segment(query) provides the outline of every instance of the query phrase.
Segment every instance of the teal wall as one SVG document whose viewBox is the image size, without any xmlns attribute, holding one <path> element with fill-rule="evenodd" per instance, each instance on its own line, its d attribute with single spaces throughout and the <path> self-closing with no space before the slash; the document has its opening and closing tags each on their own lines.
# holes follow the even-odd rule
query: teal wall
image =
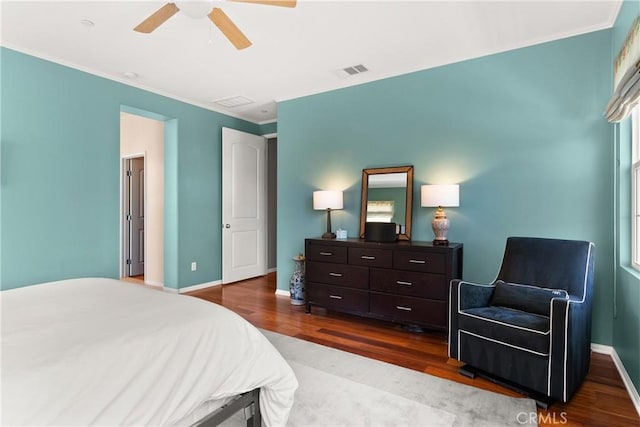
<svg viewBox="0 0 640 427">
<path fill-rule="evenodd" d="M 612 345 L 613 267 L 613 222 L 611 218 L 613 175 L 612 127 L 601 114 L 611 92 L 611 30 L 606 30 L 316 95 L 281 102 L 278 106 L 278 289 L 288 289 L 288 279 L 294 267 L 291 257 L 304 250 L 303 239 L 322 234 L 325 215 L 312 209 L 312 191 L 320 189 L 344 190 L 344 210 L 332 212 L 333 226 L 347 229 L 350 236 L 357 236 L 360 205 L 360 181 L 362 168 L 414 164 L 413 240 L 432 240 L 430 222 L 435 209 L 420 207 L 420 184 L 460 183 L 460 207 L 446 209 L 451 224 L 449 240 L 464 243 L 464 279 L 480 282 L 492 281 L 500 265 L 506 237 L 516 235 L 592 240 L 597 249 L 593 342 Z"/>
<path fill-rule="evenodd" d="M 262 135 L 268 135 L 273 134 L 277 132 L 277 122 L 272 122 L 270 123 L 266 123 L 259 126 L 259 134 Z"/>
<path fill-rule="evenodd" d="M 602 110 L 611 92 L 611 62 L 640 7 L 638 1 L 626 1 L 614 29 L 548 43 L 362 85 L 279 103 L 279 123 L 256 125 L 0 47 L 0 289 L 8 289 L 39 282 L 81 276 L 118 277 L 119 235 L 119 111 L 135 109 L 165 120 L 165 286 L 177 288 L 220 279 L 221 127 L 225 126 L 257 134 L 278 133 L 278 287 L 285 290 L 294 265 L 290 258 L 303 250 L 303 238 L 324 232 L 325 214 L 312 210 L 311 193 L 318 189 L 344 189 L 345 209 L 332 213 L 334 228 L 346 228 L 352 237 L 358 234 L 361 172 L 362 168 L 411 164 L 415 165 L 414 240 L 432 240 L 430 222 L 434 209 L 420 208 L 419 189 L 422 183 L 461 183 L 461 207 L 446 209 L 452 224 L 449 239 L 465 243 L 464 277 L 481 283 L 494 279 L 507 235 L 530 235 L 593 240 L 597 249 L 593 342 L 614 345 L 637 389 L 640 384 L 640 276 L 629 268 L 629 201 L 630 121 L 612 127 L 602 119 Z M 617 222 L 610 221 L 612 205 L 617 206 Z M 190 261 L 198 261 L 198 271 L 190 272 Z"/>
<path fill-rule="evenodd" d="M 152 113 L 167 120 L 165 148 L 165 286 L 176 288 L 218 280 L 221 276 L 221 126 L 259 134 L 257 125 L 3 48 L 0 53 L 2 68 L 0 88 L 2 94 L 1 177 L 1 253 L 2 257 L 1 288 L 8 289 L 45 281 L 82 276 L 119 277 L 119 116 L 121 109 L 132 108 Z M 190 272 L 190 261 L 198 261 L 198 271 Z"/>
<path fill-rule="evenodd" d="M 640 390 L 640 273 L 630 267 L 631 253 L 631 243 L 630 239 L 631 231 L 631 177 L 630 168 L 632 160 L 632 150 L 631 119 L 627 119 L 615 127 L 614 139 L 616 144 L 616 171 L 617 221 L 616 234 L 617 248 L 615 306 L 613 325 L 613 345 L 625 368 L 637 390 Z M 627 1 L 623 5 L 613 30 L 612 43 L 612 57 L 611 62 L 622 46 L 632 22 L 640 13 L 640 1 Z"/>
</svg>

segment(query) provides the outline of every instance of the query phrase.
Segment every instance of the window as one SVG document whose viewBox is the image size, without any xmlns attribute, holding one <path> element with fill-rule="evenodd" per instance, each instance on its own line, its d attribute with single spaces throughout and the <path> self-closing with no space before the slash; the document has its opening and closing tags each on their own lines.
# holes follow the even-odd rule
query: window
<svg viewBox="0 0 640 427">
<path fill-rule="evenodd" d="M 633 112 L 632 121 L 632 156 L 631 179 L 631 188 L 632 192 L 631 199 L 631 216 L 632 222 L 631 226 L 632 234 L 631 238 L 632 250 L 632 266 L 636 269 L 640 270 L 640 180 L 640 108 L 635 108 Z"/>
<path fill-rule="evenodd" d="M 381 222 L 390 223 L 394 215 L 394 201 L 367 201 L 367 211 L 366 222 Z"/>
</svg>

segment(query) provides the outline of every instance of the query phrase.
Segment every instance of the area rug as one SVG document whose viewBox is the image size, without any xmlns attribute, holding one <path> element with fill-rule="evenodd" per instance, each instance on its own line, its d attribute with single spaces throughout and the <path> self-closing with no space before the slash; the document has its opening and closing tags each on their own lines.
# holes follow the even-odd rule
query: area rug
<svg viewBox="0 0 640 427">
<path fill-rule="evenodd" d="M 269 331 L 261 330 L 264 334 L 281 353 L 294 370 L 300 385 L 296 393 L 295 402 L 287 425 L 292 426 L 500 426 L 527 426 L 536 425 L 536 406 L 533 400 L 526 398 L 513 398 L 440 378 L 412 370 Z"/>
</svg>

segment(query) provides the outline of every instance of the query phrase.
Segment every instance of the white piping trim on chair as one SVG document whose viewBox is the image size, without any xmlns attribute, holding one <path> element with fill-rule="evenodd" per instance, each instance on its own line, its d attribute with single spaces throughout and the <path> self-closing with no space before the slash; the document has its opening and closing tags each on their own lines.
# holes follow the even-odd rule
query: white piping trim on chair
<svg viewBox="0 0 640 427">
<path fill-rule="evenodd" d="M 563 394 L 563 401 L 567 401 L 567 376 L 568 354 L 568 350 L 567 352 L 568 344 L 568 336 L 569 312 L 569 308 L 572 302 L 568 301 L 566 305 L 565 314 L 565 320 L 564 343 L 564 371 Z"/>
<path fill-rule="evenodd" d="M 529 332 L 538 333 L 536 334 L 546 335 L 550 333 L 550 329 L 545 332 L 532 329 L 516 325 L 514 325 L 503 322 L 488 318 L 483 317 L 468 313 L 464 311 L 460 311 L 459 314 L 475 318 L 486 321 L 503 325 L 507 327 L 524 330 Z M 540 317 L 546 317 L 545 315 Z"/>
<path fill-rule="evenodd" d="M 457 298 L 457 303 L 456 301 L 457 307 L 457 312 L 461 311 L 460 310 L 460 286 L 463 282 L 461 280 L 459 283 L 458 281 Z M 458 326 L 457 336 L 458 334 L 457 341 L 457 360 L 460 360 L 460 333 L 459 328 Z M 451 333 L 451 328 L 449 331 L 449 337 Z M 451 294 L 451 286 L 450 288 L 450 292 Z M 451 317 L 451 312 L 449 314 Z M 450 299 L 451 299 L 451 295 L 450 294 Z"/>
<path fill-rule="evenodd" d="M 447 301 L 447 313 L 449 316 L 449 322 L 447 333 L 447 342 L 451 344 L 451 325 L 453 322 L 453 315 L 451 312 L 451 291 L 454 287 L 450 285 L 453 280 L 449 282 L 449 301 Z M 451 346 L 447 344 L 447 356 L 451 357 Z M 460 355 L 459 353 L 458 356 Z"/>
<path fill-rule="evenodd" d="M 482 284 L 470 282 L 465 281 L 461 281 L 460 280 L 459 285 L 464 284 L 481 287 L 488 287 L 495 288 L 495 285 L 493 284 Z"/>
<path fill-rule="evenodd" d="M 564 292 L 565 296 L 564 299 L 568 299 L 569 297 L 568 293 L 565 289 L 561 289 L 553 288 L 545 286 L 540 286 L 524 284 L 511 282 L 506 282 L 502 280 L 496 280 L 496 282 L 498 282 L 502 283 L 506 285 L 510 285 L 514 286 L 523 287 L 542 290 L 559 292 L 560 293 Z"/>
<path fill-rule="evenodd" d="M 553 302 L 551 302 L 550 311 L 550 319 L 549 323 L 550 327 L 549 348 L 548 363 L 548 378 L 547 391 L 547 395 L 550 395 L 551 387 L 551 380 L 552 364 L 553 344 L 554 340 L 553 339 L 553 317 L 554 319 L 553 312 L 553 306 L 554 308 Z"/>
<path fill-rule="evenodd" d="M 461 309 L 460 308 L 460 298 L 461 294 L 460 289 L 462 284 L 466 284 L 474 286 L 485 287 L 491 287 L 495 288 L 495 285 L 491 284 L 480 284 L 464 281 L 461 280 L 458 284 L 457 301 L 457 313 L 460 313 Z M 457 360 L 460 360 L 460 329 L 458 326 L 458 336 L 457 345 L 458 349 L 457 354 Z M 451 327 L 448 332 L 449 336 L 449 342 L 451 342 L 450 337 L 451 339 Z M 451 285 L 450 287 L 449 306 L 451 303 Z M 451 311 L 449 308 L 449 316 L 451 316 Z M 448 352 L 449 357 L 451 357 L 449 350 Z"/>
<path fill-rule="evenodd" d="M 569 318 L 568 316 L 570 304 L 581 304 L 585 302 L 586 298 L 586 290 L 588 275 L 589 265 L 591 257 L 592 249 L 594 246 L 593 242 L 589 242 L 588 254 L 587 255 L 584 273 L 583 286 L 582 299 L 579 301 L 568 300 L 566 306 L 565 313 L 564 348 L 563 373 L 563 401 L 567 401 L 567 387 L 568 343 L 568 334 Z M 550 382 L 549 384 L 549 395 L 550 393 Z"/>
<path fill-rule="evenodd" d="M 493 342 L 499 344 L 511 347 L 516 349 L 534 354 L 541 356 L 547 356 L 548 354 L 538 352 L 521 347 L 498 340 L 478 335 L 474 333 L 468 331 L 462 330 L 459 331 L 468 334 L 474 336 L 481 339 Z"/>
<path fill-rule="evenodd" d="M 465 284 L 473 286 L 481 286 L 487 288 L 495 287 L 495 285 L 482 285 L 478 283 L 466 282 L 463 280 L 458 281 L 458 297 L 456 303 L 456 313 L 460 313 L 460 285 Z M 451 320 L 453 317 L 451 310 L 451 291 L 452 287 L 450 282 L 449 284 L 449 333 L 448 331 L 449 338 L 449 342 L 451 342 Z M 460 360 L 460 332 L 458 327 L 458 355 L 457 360 Z M 451 350 L 447 350 L 449 358 L 451 356 Z"/>
</svg>

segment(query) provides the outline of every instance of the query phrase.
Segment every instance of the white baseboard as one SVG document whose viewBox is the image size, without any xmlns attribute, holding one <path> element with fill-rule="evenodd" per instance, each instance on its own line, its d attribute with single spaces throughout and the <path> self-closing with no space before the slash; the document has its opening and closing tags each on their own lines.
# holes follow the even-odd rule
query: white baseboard
<svg viewBox="0 0 640 427">
<path fill-rule="evenodd" d="M 610 355 L 621 377 L 627 391 L 638 414 L 640 415 L 640 396 L 623 364 L 614 347 L 610 346 L 592 343 L 591 348 L 593 352 Z"/>
<path fill-rule="evenodd" d="M 152 281 L 145 280 L 145 285 L 146 285 L 163 288 L 164 284 L 160 282 Z"/>
<path fill-rule="evenodd" d="M 290 292 L 285 290 L 277 289 L 276 288 L 275 294 L 279 296 L 283 296 L 290 297 Z"/>
<path fill-rule="evenodd" d="M 639 416 L 640 414 L 640 396 L 622 362 L 614 348 L 611 356 L 617 369 L 620 374 L 622 379 L 634 405 Z"/>
<path fill-rule="evenodd" d="M 163 287 L 163 290 L 174 293 L 185 293 L 203 289 L 215 286 L 219 286 L 222 284 L 220 279 L 219 281 L 208 282 L 177 289 L 173 288 Z"/>
<path fill-rule="evenodd" d="M 273 268 L 271 268 L 267 270 L 268 275 L 270 273 L 276 272 L 277 270 L 277 268 L 275 267 Z"/>
<path fill-rule="evenodd" d="M 612 355 L 614 348 L 611 346 L 593 343 L 591 343 L 591 349 L 594 353 L 598 353 L 603 354 Z"/>
</svg>

